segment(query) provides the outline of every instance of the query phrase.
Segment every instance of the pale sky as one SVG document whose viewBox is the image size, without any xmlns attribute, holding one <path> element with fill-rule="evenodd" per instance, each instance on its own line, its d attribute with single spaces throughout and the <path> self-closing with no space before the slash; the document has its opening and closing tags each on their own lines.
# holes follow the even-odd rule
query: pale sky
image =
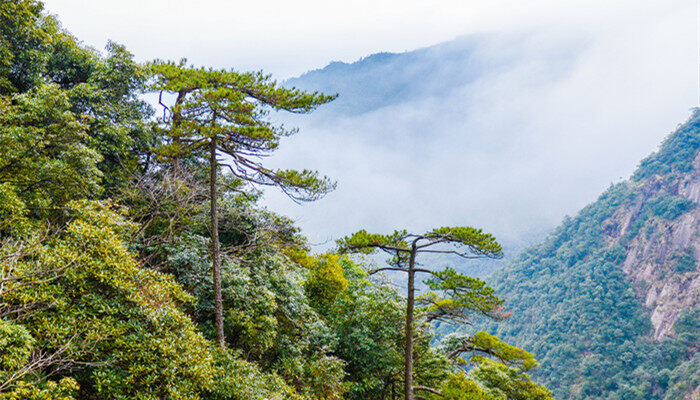
<svg viewBox="0 0 700 400">
<path fill-rule="evenodd" d="M 511 31 L 561 27 L 568 30 L 599 31 L 637 19 L 641 15 L 663 16 L 683 8 L 697 16 L 698 3 L 694 0 L 458 0 L 422 1 L 408 0 L 363 0 L 347 1 L 325 0 L 266 0 L 244 1 L 218 0 L 45 0 L 46 9 L 60 18 L 66 28 L 88 44 L 101 49 L 109 38 L 124 44 L 141 60 L 156 58 L 177 60 L 185 56 L 194 64 L 236 68 L 240 70 L 263 69 L 279 78 L 287 78 L 324 65 L 333 60 L 350 61 L 380 51 L 402 52 L 446 41 L 458 36 L 478 32 L 506 33 Z"/>
</svg>

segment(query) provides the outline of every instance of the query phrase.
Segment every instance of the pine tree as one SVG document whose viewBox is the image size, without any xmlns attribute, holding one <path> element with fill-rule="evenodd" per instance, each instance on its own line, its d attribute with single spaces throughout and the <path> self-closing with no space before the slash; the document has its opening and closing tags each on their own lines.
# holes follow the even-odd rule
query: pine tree
<svg viewBox="0 0 700 400">
<path fill-rule="evenodd" d="M 166 143 L 160 149 L 160 154 L 173 160 L 175 170 L 184 157 L 209 166 L 209 175 L 211 244 L 215 321 L 219 347 L 225 347 L 221 285 L 220 251 L 217 204 L 219 168 L 226 167 L 234 179 L 257 185 L 277 187 L 295 201 L 314 201 L 335 188 L 335 184 L 315 171 L 305 170 L 275 170 L 265 167 L 260 160 L 276 150 L 281 138 L 296 133 L 295 129 L 289 130 L 282 126 L 270 122 L 268 118 L 270 110 L 280 110 L 296 113 L 307 113 L 336 97 L 315 93 L 309 93 L 293 88 L 289 89 L 279 86 L 271 77 L 260 72 L 241 73 L 232 71 L 187 67 L 184 60 L 178 64 L 170 62 L 154 62 L 150 66 L 154 79 L 152 89 L 159 93 L 160 102 L 164 107 L 164 115 L 160 122 Z M 172 106 L 163 105 L 163 93 L 175 95 L 175 100 Z"/>
<path fill-rule="evenodd" d="M 344 252 L 353 252 L 371 254 L 381 250 L 393 256 L 387 261 L 389 266 L 372 270 L 369 275 L 382 271 L 398 271 L 407 274 L 407 299 L 406 304 L 404 376 L 405 400 L 414 400 L 414 389 L 427 390 L 434 389 L 413 386 L 413 354 L 414 310 L 416 302 L 415 291 L 415 273 L 426 273 L 432 277 L 427 282 L 431 289 L 436 290 L 418 299 L 427 303 L 426 309 L 428 320 L 435 319 L 458 321 L 466 319 L 471 313 L 477 313 L 498 319 L 503 317 L 501 301 L 483 281 L 462 275 L 450 268 L 440 271 L 436 271 L 418 266 L 417 255 L 428 253 L 454 255 L 467 259 L 484 258 L 502 258 L 502 249 L 493 236 L 471 227 L 442 227 L 423 234 L 410 234 L 406 231 L 396 231 L 390 235 L 372 234 L 362 230 L 339 241 L 339 251 Z"/>
</svg>

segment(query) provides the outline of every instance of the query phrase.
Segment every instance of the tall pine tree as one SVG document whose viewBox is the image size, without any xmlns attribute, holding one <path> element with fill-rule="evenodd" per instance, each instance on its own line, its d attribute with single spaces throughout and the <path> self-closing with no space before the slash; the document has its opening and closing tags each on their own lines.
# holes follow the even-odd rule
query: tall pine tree
<svg viewBox="0 0 700 400">
<path fill-rule="evenodd" d="M 153 62 L 150 67 L 154 78 L 152 89 L 159 93 L 160 103 L 165 107 L 161 125 L 167 143 L 160 149 L 161 154 L 173 159 L 176 172 L 182 159 L 186 158 L 208 165 L 210 206 L 211 246 L 215 320 L 218 344 L 222 349 L 225 345 L 221 283 L 220 249 L 217 204 L 219 186 L 217 182 L 221 167 L 227 168 L 233 178 L 256 185 L 277 187 L 296 202 L 316 200 L 333 189 L 335 184 L 315 171 L 307 170 L 277 170 L 266 167 L 260 160 L 275 151 L 281 138 L 296 133 L 295 129 L 289 130 L 270 121 L 268 117 L 270 110 L 281 110 L 296 113 L 307 113 L 335 98 L 331 96 L 280 87 L 271 77 L 260 72 L 241 73 L 233 71 L 188 67 L 184 60 L 178 64 L 170 62 Z M 174 104 L 168 106 L 163 103 L 163 93 L 174 96 Z"/>
</svg>

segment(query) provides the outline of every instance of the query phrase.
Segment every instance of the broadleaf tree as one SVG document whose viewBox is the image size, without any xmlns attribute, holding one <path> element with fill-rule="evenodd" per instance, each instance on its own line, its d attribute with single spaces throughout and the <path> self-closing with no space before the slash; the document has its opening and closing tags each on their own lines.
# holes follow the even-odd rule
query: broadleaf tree
<svg viewBox="0 0 700 400">
<path fill-rule="evenodd" d="M 268 75 L 258 72 L 240 72 L 191 67 L 187 66 L 184 60 L 179 63 L 157 61 L 150 64 L 150 69 L 153 77 L 152 90 L 159 93 L 159 102 L 164 108 L 164 115 L 160 122 L 165 141 L 159 152 L 162 157 L 172 160 L 176 171 L 183 158 L 209 166 L 210 225 L 212 269 L 217 342 L 222 349 L 225 345 L 221 285 L 221 252 L 219 238 L 217 199 L 219 195 L 219 168 L 225 166 L 233 179 L 256 185 L 277 187 L 296 202 L 315 200 L 334 189 L 335 183 L 311 170 L 279 170 L 266 167 L 261 160 L 277 149 L 281 138 L 296 133 L 296 129 L 287 129 L 282 125 L 271 122 L 268 115 L 272 109 L 296 113 L 307 113 L 335 98 L 315 92 L 309 93 L 293 88 L 283 88 Z M 164 103 L 163 94 L 174 96 L 174 102 L 170 106 Z"/>
</svg>

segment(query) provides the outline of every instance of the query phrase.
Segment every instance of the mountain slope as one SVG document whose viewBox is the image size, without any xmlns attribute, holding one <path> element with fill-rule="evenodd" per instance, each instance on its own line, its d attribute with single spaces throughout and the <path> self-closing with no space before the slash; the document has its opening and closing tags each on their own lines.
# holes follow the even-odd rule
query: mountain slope
<svg viewBox="0 0 700 400">
<path fill-rule="evenodd" d="M 505 339 L 533 352 L 542 364 L 537 375 L 560 399 L 693 399 L 698 398 L 700 381 L 700 357 L 698 353 L 700 274 L 697 261 L 700 256 L 700 160 L 700 111 L 695 110 L 691 118 L 667 138 L 657 152 L 643 160 L 631 179 L 611 186 L 598 200 L 582 209 L 575 217 L 566 219 L 543 243 L 527 250 L 512 264 L 494 275 L 491 281 L 513 312 L 513 316 L 507 323 L 490 328 Z"/>
<path fill-rule="evenodd" d="M 473 81 L 483 74 L 489 61 L 477 55 L 475 50 L 480 39 L 476 37 L 467 37 L 425 48 L 403 53 L 379 53 L 370 55 L 352 63 L 333 62 L 321 69 L 310 71 L 287 82 L 292 85 L 307 89 L 340 94 L 338 100 L 325 107 L 319 112 L 353 116 L 385 107 L 437 95 L 443 96 Z"/>
</svg>

